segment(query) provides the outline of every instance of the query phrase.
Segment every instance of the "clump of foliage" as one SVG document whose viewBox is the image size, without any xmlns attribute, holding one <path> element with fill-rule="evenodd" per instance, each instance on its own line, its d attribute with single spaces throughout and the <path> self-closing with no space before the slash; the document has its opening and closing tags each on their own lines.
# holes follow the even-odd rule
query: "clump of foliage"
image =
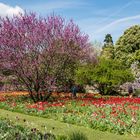
<svg viewBox="0 0 140 140">
<path fill-rule="evenodd" d="M 35 128 L 31 129 L 32 130 L 23 127 L 19 125 L 12 125 L 12 123 L 10 121 L 6 120 L 2 119 L 4 120 L 0 120 L 0 139 L 4 139 L 6 140 L 11 139 L 15 140 L 13 139 L 20 140 L 26 139 L 35 140 L 40 140 L 45 139 L 52 140 L 56 140 L 55 136 L 49 133 L 44 134 L 40 132 Z"/>
<path fill-rule="evenodd" d="M 69 139 L 67 140 L 88 140 L 87 136 L 80 132 L 73 132 L 69 134 Z"/>
<path fill-rule="evenodd" d="M 81 83 L 82 82 L 83 84 L 87 84 L 91 83 L 92 85 L 96 85 L 96 87 L 102 95 L 103 94 L 112 94 L 116 93 L 120 85 L 128 81 L 132 81 L 134 79 L 130 69 L 128 69 L 118 61 L 111 59 L 100 59 L 98 64 L 96 65 L 88 65 L 79 67 L 79 68 L 77 71 L 77 81 Z"/>
</svg>

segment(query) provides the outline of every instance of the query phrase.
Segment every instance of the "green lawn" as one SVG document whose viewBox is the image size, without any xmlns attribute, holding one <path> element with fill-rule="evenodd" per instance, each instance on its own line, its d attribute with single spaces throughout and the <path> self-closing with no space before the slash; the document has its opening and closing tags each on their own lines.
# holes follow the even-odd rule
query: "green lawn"
<svg viewBox="0 0 140 140">
<path fill-rule="evenodd" d="M 87 136 L 89 140 L 140 140 L 140 138 L 132 136 L 124 136 L 116 135 L 111 133 L 98 131 L 99 130 L 94 130 L 89 128 L 73 125 L 65 123 L 64 123 L 50 119 L 43 118 L 39 117 L 31 116 L 19 113 L 9 111 L 1 109 L 0 110 L 0 117 L 5 118 L 7 118 L 11 120 L 14 124 L 18 124 L 24 126 L 26 126 L 32 128 L 36 128 L 40 130 L 42 132 L 52 132 L 53 134 L 60 135 L 66 135 L 71 132 L 74 131 L 78 131 L 82 132 Z"/>
</svg>

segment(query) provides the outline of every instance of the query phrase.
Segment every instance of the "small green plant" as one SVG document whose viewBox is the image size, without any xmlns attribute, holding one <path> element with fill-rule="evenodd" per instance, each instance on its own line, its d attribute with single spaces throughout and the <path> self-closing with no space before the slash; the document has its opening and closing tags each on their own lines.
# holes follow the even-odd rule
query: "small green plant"
<svg viewBox="0 0 140 140">
<path fill-rule="evenodd" d="M 56 140 L 68 140 L 68 137 L 63 135 L 59 136 L 57 136 Z"/>
<path fill-rule="evenodd" d="M 88 140 L 87 136 L 84 134 L 78 131 L 79 132 L 73 132 L 69 134 L 69 140 Z"/>
</svg>

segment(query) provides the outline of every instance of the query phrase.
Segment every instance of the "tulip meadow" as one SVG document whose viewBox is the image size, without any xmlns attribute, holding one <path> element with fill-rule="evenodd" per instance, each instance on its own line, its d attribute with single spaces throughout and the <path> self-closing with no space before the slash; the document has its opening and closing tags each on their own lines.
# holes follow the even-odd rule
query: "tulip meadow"
<svg viewBox="0 0 140 140">
<path fill-rule="evenodd" d="M 56 120 L 57 120 L 71 124 L 79 125 L 99 130 L 104 131 L 106 131 L 123 135 L 124 134 L 139 135 L 140 133 L 140 98 L 134 98 L 115 96 L 102 96 L 98 94 L 97 95 L 93 94 L 85 94 L 79 93 L 76 98 L 73 99 L 71 96 L 71 93 L 53 93 L 52 97 L 48 101 L 44 102 L 38 102 L 34 103 L 28 96 L 30 95 L 26 94 L 21 94 L 21 95 L 14 93 L 16 94 L 5 94 L 7 95 L 1 94 L 0 97 L 0 108 L 6 109 L 11 111 L 18 112 L 26 114 L 38 116 L 46 118 L 50 118 Z"/>
</svg>

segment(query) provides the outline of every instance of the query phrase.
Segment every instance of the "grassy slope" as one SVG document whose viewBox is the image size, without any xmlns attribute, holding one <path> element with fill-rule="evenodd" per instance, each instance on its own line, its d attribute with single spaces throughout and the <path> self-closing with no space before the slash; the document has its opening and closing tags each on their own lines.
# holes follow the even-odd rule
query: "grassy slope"
<svg viewBox="0 0 140 140">
<path fill-rule="evenodd" d="M 88 136 L 89 140 L 140 140 L 140 138 L 133 137 L 127 136 L 121 136 L 106 132 L 103 132 L 99 131 L 84 127 L 73 125 L 65 123 L 64 123 L 50 119 L 43 118 L 39 117 L 31 116 L 19 113 L 11 112 L 6 110 L 0 109 L 0 117 L 7 118 L 9 118 L 13 123 L 25 126 L 32 128 L 36 128 L 43 132 L 50 132 L 50 130 L 53 134 L 60 135 L 65 135 L 72 131 L 79 131 L 84 133 Z M 24 123 L 24 119 L 26 120 Z"/>
</svg>

